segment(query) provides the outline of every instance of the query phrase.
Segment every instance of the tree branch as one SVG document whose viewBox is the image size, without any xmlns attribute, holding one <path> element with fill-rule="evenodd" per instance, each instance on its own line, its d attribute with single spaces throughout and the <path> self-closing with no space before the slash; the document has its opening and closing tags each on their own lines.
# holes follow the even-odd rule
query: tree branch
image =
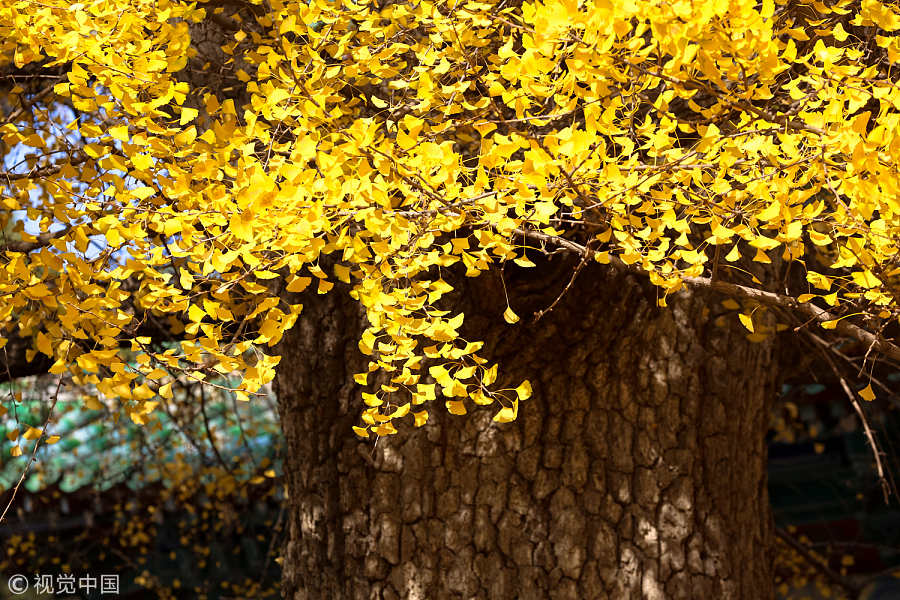
<svg viewBox="0 0 900 600">
<path fill-rule="evenodd" d="M 46 165 L 42 167 L 36 168 L 24 173 L 0 172 L 0 184 L 4 181 L 10 182 L 19 180 L 45 177 L 57 174 L 67 165 L 75 166 L 87 161 L 89 157 L 82 155 L 66 162 L 63 164 L 58 164 Z"/>
<path fill-rule="evenodd" d="M 709 288 L 731 296 L 755 300 L 760 303 L 792 310 L 804 315 L 809 319 L 820 323 L 839 319 L 835 315 L 810 303 L 801 303 L 795 298 L 742 285 L 704 277 L 685 277 L 682 281 L 688 286 L 700 288 Z M 873 333 L 843 319 L 836 323 L 835 329 L 838 333 L 864 343 L 880 353 L 895 360 L 900 360 L 900 347 L 889 341 L 881 338 Z M 582 256 L 586 251 L 585 246 L 571 240 L 537 231 L 518 228 L 513 233 L 541 242 L 552 244 L 565 251 Z M 645 273 L 635 265 L 628 265 L 616 256 L 610 256 L 610 264 L 619 269 L 635 273 Z"/>
<path fill-rule="evenodd" d="M 4 244 L 0 244 L 0 252 L 5 251 L 26 253 L 48 246 L 53 241 L 61 238 L 68 234 L 72 229 L 72 225 L 68 225 L 61 230 L 54 232 L 49 232 L 38 235 L 34 241 L 16 241 L 8 242 Z"/>
</svg>

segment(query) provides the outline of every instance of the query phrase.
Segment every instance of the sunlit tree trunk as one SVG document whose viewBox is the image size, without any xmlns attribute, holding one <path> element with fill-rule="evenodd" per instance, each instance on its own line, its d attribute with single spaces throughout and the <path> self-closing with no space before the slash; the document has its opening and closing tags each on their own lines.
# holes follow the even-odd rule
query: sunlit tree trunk
<svg viewBox="0 0 900 600">
<path fill-rule="evenodd" d="M 656 290 L 632 275 L 618 275 L 602 268 L 585 269 L 577 283 L 552 311 L 535 323 L 526 317 L 550 305 L 572 271 L 558 266 L 517 281 L 508 274 L 506 284 L 522 323 L 509 327 L 501 318 L 504 294 L 497 274 L 461 281 L 468 337 L 487 341 L 485 355 L 498 360 L 508 383 L 530 378 L 535 396 L 521 406 L 517 422 L 498 427 L 487 410 L 452 417 L 436 402 L 428 425 L 376 442 L 359 441 L 352 432 L 362 402 L 350 376 L 364 366 L 355 343 L 362 321 L 351 300 L 309 298 L 305 316 L 284 340 L 277 390 L 287 446 L 286 465 L 290 517 L 289 540 L 283 554 L 283 589 L 286 599 L 398 598 L 419 599 L 460 598 L 771 599 L 772 524 L 766 489 L 764 435 L 774 376 L 772 343 L 749 343 L 733 315 L 721 326 L 714 325 L 720 298 L 689 291 L 669 299 L 669 308 L 656 308 Z"/>
</svg>

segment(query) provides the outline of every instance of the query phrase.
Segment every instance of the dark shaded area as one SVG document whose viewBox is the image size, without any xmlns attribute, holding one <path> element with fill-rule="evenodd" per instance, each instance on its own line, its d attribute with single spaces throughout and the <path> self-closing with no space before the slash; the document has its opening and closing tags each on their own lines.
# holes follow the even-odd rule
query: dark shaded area
<svg viewBox="0 0 900 600">
<path fill-rule="evenodd" d="M 206 598 L 213 600 L 237 597 L 276 598 L 281 569 L 274 561 L 271 540 L 280 530 L 278 519 L 281 499 L 276 491 L 277 484 L 270 480 L 269 484 L 254 486 L 249 493 L 228 499 L 232 519 L 221 518 L 222 499 L 199 494 L 194 497 L 162 501 L 168 494 L 160 483 L 136 491 L 125 484 L 100 492 L 86 486 L 68 494 L 51 485 L 37 493 L 20 493 L 15 510 L 0 527 L 0 547 L 17 550 L 0 558 L 1 598 L 8 578 L 15 573 L 27 574 L 33 590 L 35 575 L 73 573 L 79 577 L 118 574 L 120 598 Z M 109 598 L 96 591 L 89 595 L 80 587 L 77 598 Z"/>
<path fill-rule="evenodd" d="M 785 384 L 777 411 L 789 416 L 782 423 L 787 426 L 769 432 L 769 491 L 777 527 L 802 543 L 835 577 L 828 583 L 838 590 L 845 583 L 857 592 L 837 597 L 862 598 L 900 598 L 897 581 L 888 575 L 900 568 L 900 501 L 894 495 L 886 505 L 877 476 L 872 451 L 856 415 L 839 383 L 824 376 L 820 381 Z M 900 414 L 897 409 L 896 383 L 900 374 L 888 374 L 881 380 L 890 386 L 874 403 L 865 403 L 863 407 L 889 470 L 887 478 L 893 482 L 900 474 Z M 783 566 L 776 570 L 776 581 L 797 581 L 797 572 Z M 808 557 L 803 557 L 812 572 L 828 580 Z"/>
</svg>

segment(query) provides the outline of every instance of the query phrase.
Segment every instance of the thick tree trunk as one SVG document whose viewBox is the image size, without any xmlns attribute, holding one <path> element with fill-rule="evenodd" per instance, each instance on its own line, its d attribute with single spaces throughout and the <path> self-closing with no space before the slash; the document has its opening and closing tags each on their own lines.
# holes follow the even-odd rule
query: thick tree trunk
<svg viewBox="0 0 900 600">
<path fill-rule="evenodd" d="M 670 308 L 655 307 L 655 289 L 635 277 L 590 267 L 555 309 L 533 324 L 525 316 L 550 304 L 572 270 L 556 267 L 557 276 L 537 272 L 524 283 L 506 282 L 523 324 L 509 327 L 501 320 L 503 292 L 496 274 L 463 282 L 469 339 L 486 339 L 485 356 L 498 360 L 508 381 L 532 380 L 535 397 L 521 405 L 518 422 L 497 426 L 490 410 L 452 417 L 436 402 L 428 426 L 373 443 L 358 440 L 351 431 L 362 404 L 350 376 L 363 366 L 356 345 L 361 319 L 352 302 L 334 298 L 312 303 L 282 345 L 284 355 L 276 383 L 287 446 L 286 473 L 289 493 L 290 534 L 283 558 L 285 599 L 399 598 L 418 599 L 462 598 L 771 599 L 771 519 L 766 489 L 764 436 L 773 378 L 772 345 L 748 343 L 739 327 L 713 325 L 719 298 L 689 291 L 669 300 Z"/>
</svg>

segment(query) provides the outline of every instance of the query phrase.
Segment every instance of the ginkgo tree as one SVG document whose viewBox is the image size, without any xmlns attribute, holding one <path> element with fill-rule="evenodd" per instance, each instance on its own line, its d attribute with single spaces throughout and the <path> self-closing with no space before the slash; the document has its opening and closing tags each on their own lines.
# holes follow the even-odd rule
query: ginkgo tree
<svg viewBox="0 0 900 600">
<path fill-rule="evenodd" d="M 746 360 L 746 378 L 708 366 L 740 388 L 770 369 L 776 332 L 792 329 L 828 346 L 828 337 L 862 344 L 867 361 L 900 359 L 894 339 L 900 315 L 900 159 L 899 8 L 891 2 L 709 1 L 423 1 L 416 2 L 95 0 L 77 3 L 19 0 L 0 8 L 0 72 L 4 73 L 3 149 L 27 157 L 0 174 L 0 226 L 17 234 L 3 242 L 0 272 L 0 320 L 11 339 L 29 340 L 25 361 L 45 356 L 51 373 L 121 401 L 135 423 L 145 422 L 177 378 L 213 382 L 220 375 L 240 374 L 236 397 L 249 401 L 278 373 L 318 372 L 296 366 L 335 346 L 323 321 L 339 313 L 364 360 L 339 377 L 344 396 L 311 403 L 316 427 L 353 397 L 357 437 L 385 439 L 406 421 L 420 427 L 442 411 L 469 416 L 471 429 L 514 439 L 521 424 L 481 426 L 478 405 L 489 406 L 492 421 L 510 424 L 533 406 L 536 414 L 567 413 L 565 396 L 550 383 L 560 356 L 523 358 L 499 348 L 496 331 L 531 331 L 537 348 L 545 330 L 614 339 L 620 349 L 570 353 L 610 377 L 632 356 L 638 381 L 622 386 L 619 429 L 645 456 L 647 469 L 678 470 L 660 439 L 668 418 L 681 447 L 701 451 L 709 429 L 675 419 L 682 410 L 729 421 L 733 408 L 670 408 L 645 419 L 638 398 L 688 385 L 692 395 L 729 396 L 705 380 L 689 384 L 687 353 L 723 351 L 705 343 L 713 309 L 738 362 Z M 753 544 L 766 542 L 762 436 L 769 385 L 738 408 L 736 451 L 755 465 L 737 493 L 761 496 L 754 506 L 723 510 L 696 470 L 691 492 L 633 517 L 636 534 L 615 515 L 595 527 L 599 547 L 619 536 L 613 567 L 604 571 L 566 540 L 551 542 L 553 559 L 531 558 L 544 579 L 528 592 L 565 594 L 659 597 L 692 587 L 718 597 L 754 597 L 769 571 Z M 422 565 L 384 552 L 362 579 L 407 595 L 448 583 L 413 584 Z M 725 521 L 743 510 L 758 535 L 739 525 L 750 555 L 728 550 L 701 505 L 709 500 Z M 612 469 L 632 482 L 596 484 L 620 506 L 637 503 L 641 473 L 629 462 Z M 370 513 L 378 544 L 404 537 L 387 507 Z M 324 595 L 362 584 L 340 568 L 332 544 Z M 286 595 L 303 598 L 304 574 L 323 568 L 314 561 L 287 571 Z M 671 533 L 688 558 L 664 560 L 645 549 Z M 502 577 L 459 593 L 504 597 L 517 587 Z M 516 304 L 528 280 L 544 282 L 543 302 Z M 693 539 L 665 507 L 708 524 Z M 876 397 L 868 380 L 856 392 L 842 375 L 851 402 Z M 570 513 L 549 510 L 534 523 L 555 523 Z M 292 413 L 286 378 L 282 385 L 283 420 Z M 615 324 L 596 306 L 621 307 Z M 740 578 L 732 571 L 749 559 L 755 566 Z M 301 357 L 301 333 L 314 341 Z M 313 527 L 344 527 L 328 517 Z M 596 307 L 575 319 L 575 305 Z M 492 317 L 470 326 L 474 311 Z M 632 299 L 652 298 L 652 312 Z M 365 315 L 358 328 L 350 305 Z M 326 543 L 320 531 L 304 543 Z"/>
</svg>

